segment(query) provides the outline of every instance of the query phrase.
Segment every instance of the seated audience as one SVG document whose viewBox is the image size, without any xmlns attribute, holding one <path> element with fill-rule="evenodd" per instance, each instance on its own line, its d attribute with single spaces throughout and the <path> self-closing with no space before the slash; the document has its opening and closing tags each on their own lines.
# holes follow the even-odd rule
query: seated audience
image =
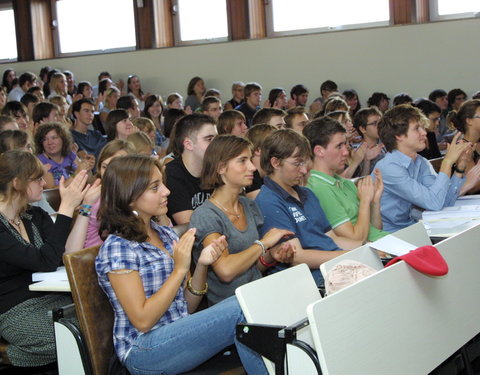
<svg viewBox="0 0 480 375">
<path fill-rule="evenodd" d="M 274 108 L 284 110 L 288 109 L 287 108 L 287 103 L 288 101 L 286 93 L 284 89 L 282 88 L 275 88 L 271 90 L 270 89 L 269 95 L 264 105 L 264 107 L 269 108 Z"/>
<path fill-rule="evenodd" d="M 147 134 L 142 131 L 140 131 L 131 134 L 127 137 L 127 141 L 132 144 L 132 145 L 135 150 L 135 154 L 138 154 L 153 157 L 158 159 L 158 156 L 155 150 L 155 145 L 151 138 L 149 138 Z"/>
<path fill-rule="evenodd" d="M 473 154 L 467 159 L 466 172 L 470 171 L 474 166 L 480 162 L 480 99 L 474 99 L 472 100 L 468 100 L 463 103 L 458 111 L 454 111 L 450 112 L 448 119 L 463 136 L 463 142 L 468 142 L 474 145 Z M 477 193 L 480 188 L 480 183 L 477 182 L 474 187 L 467 192 L 471 193 Z"/>
<path fill-rule="evenodd" d="M 267 176 L 264 179 L 264 183 L 255 201 L 263 214 L 264 224 L 261 230 L 262 235 L 271 228 L 282 228 L 294 233 L 294 237 L 290 240 L 296 251 L 294 255 L 293 264 L 305 263 L 309 266 L 318 285 L 323 284 L 323 279 L 319 271 L 319 265 L 343 253 L 340 248 L 351 250 L 361 245 L 362 240 L 353 240 L 336 234 L 332 229 L 317 199 L 311 190 L 300 186 L 302 179 L 307 173 L 307 161 L 311 159 L 310 145 L 305 137 L 290 129 L 282 129 L 274 132 L 267 137 L 263 143 L 261 157 L 261 165 Z M 283 269 L 287 266 L 283 264 L 275 267 L 275 272 Z"/>
<path fill-rule="evenodd" d="M 344 96 L 345 100 L 349 107 L 349 113 L 351 118 L 353 118 L 357 112 L 361 109 L 361 104 L 359 99 L 358 94 L 355 89 L 347 89 L 342 92 L 343 97 Z"/>
<path fill-rule="evenodd" d="M 448 105 L 449 111 L 454 110 L 458 111 L 459 110 L 461 105 L 467 100 L 467 96 L 465 92 L 461 89 L 460 88 L 456 88 L 449 91 L 447 95 Z"/>
<path fill-rule="evenodd" d="M 63 73 L 57 72 L 52 75 L 49 83 L 50 93 L 48 98 L 58 95 L 64 97 L 69 105 L 71 105 L 73 101 L 71 96 L 67 93 L 67 83 L 65 75 Z"/>
<path fill-rule="evenodd" d="M 20 101 L 23 96 L 28 90 L 30 88 L 36 85 L 36 81 L 37 79 L 36 75 L 30 72 L 26 72 L 21 74 L 18 80 L 18 86 L 8 91 L 8 101 Z"/>
<path fill-rule="evenodd" d="M 7 129 L 0 131 L 0 155 L 10 150 L 18 150 L 27 151 L 33 153 L 34 146 L 30 142 L 29 137 L 27 133 L 17 129 Z"/>
<path fill-rule="evenodd" d="M 35 133 L 37 129 L 41 124 L 49 122 L 59 122 L 61 119 L 59 115 L 59 110 L 58 106 L 52 103 L 48 102 L 42 102 L 35 106 L 32 113 L 32 118 L 34 130 Z"/>
<path fill-rule="evenodd" d="M 253 174 L 253 183 L 245 188 L 246 195 L 251 199 L 255 199 L 258 194 L 263 183 L 263 179 L 265 175 L 265 171 L 262 169 L 260 161 L 261 157 L 261 151 L 263 143 L 267 136 L 274 132 L 277 128 L 272 125 L 266 124 L 257 124 L 248 130 L 246 137 L 252 144 L 252 158 L 251 160 L 254 165 L 256 169 Z"/>
<path fill-rule="evenodd" d="M 84 208 L 82 216 L 87 218 L 87 222 L 83 222 L 82 227 L 81 237 L 78 242 L 84 248 L 100 245 L 103 243 L 103 239 L 99 235 L 100 224 L 98 216 L 98 212 L 100 205 L 100 195 L 98 190 L 103 176 L 108 165 L 114 158 L 122 156 L 131 155 L 135 153 L 133 146 L 128 142 L 124 140 L 113 140 L 115 141 L 108 142 L 101 151 L 96 166 L 96 181 L 94 188 L 92 185 L 92 190 L 95 189 L 98 194 L 94 196 L 90 209 Z M 83 218 L 79 217 L 78 219 L 84 220 Z"/>
<path fill-rule="evenodd" d="M 386 112 L 378 124 L 379 135 L 388 152 L 376 165 L 383 177 L 384 191 L 381 201 L 381 209 L 384 231 L 393 232 L 411 225 L 418 221 L 419 217 L 413 209 L 414 205 L 427 210 L 440 210 L 444 207 L 453 205 L 458 196 L 468 191 L 478 180 L 478 176 L 469 173 L 465 179 L 465 172 L 467 161 L 465 152 L 471 152 L 472 144 L 465 142 L 457 142 L 460 137 L 460 132 L 455 136 L 443 160 L 438 175 L 433 169 L 428 161 L 417 153 L 426 147 L 426 132 L 423 127 L 422 116 L 420 110 L 409 105 L 399 105 Z"/>
<path fill-rule="evenodd" d="M 344 129 L 339 122 L 328 117 L 319 119 L 313 120 L 304 130 L 304 135 L 309 141 L 313 156 L 313 164 L 307 187 L 313 191 L 319 202 L 335 234 L 359 241 L 374 241 L 388 234 L 382 231 L 382 223 L 380 209 L 380 201 L 383 191 L 383 185 L 380 173 L 376 174 L 377 178 L 374 185 L 370 176 L 359 180 L 357 186 L 351 181 L 337 175 L 344 170 L 349 153 Z"/>
<path fill-rule="evenodd" d="M 243 82 L 237 81 L 238 82 L 233 82 L 232 87 L 232 98 L 224 104 L 224 109 L 225 111 L 234 109 L 238 106 L 242 104 L 244 101 L 244 89 L 245 85 Z"/>
<path fill-rule="evenodd" d="M 88 173 L 93 169 L 95 160 L 91 156 L 87 158 L 80 160 L 72 150 L 72 138 L 68 131 L 60 123 L 46 123 L 39 126 L 34 137 L 37 156 L 43 164 L 50 166 L 46 170 L 45 176 L 46 188 L 54 188 L 58 186 L 62 176 L 66 184 L 70 183 L 72 178 L 82 169 Z"/>
<path fill-rule="evenodd" d="M 136 75 L 129 75 L 127 81 L 127 94 L 133 97 L 137 100 L 139 107 L 140 111 L 143 111 L 145 106 L 145 102 L 146 98 L 151 94 L 144 94 L 143 89 L 142 91 L 140 80 L 138 76 Z"/>
<path fill-rule="evenodd" d="M 197 76 L 192 78 L 189 82 L 187 89 L 187 97 L 185 103 L 185 110 L 190 110 L 193 112 L 197 110 L 200 106 L 206 90 L 204 80 L 200 77 Z"/>
<path fill-rule="evenodd" d="M 403 93 L 396 94 L 393 99 L 393 106 L 401 105 L 402 104 L 411 104 L 413 101 L 412 97 L 406 93 L 402 92 Z"/>
<path fill-rule="evenodd" d="M 200 106 L 200 112 L 211 117 L 217 122 L 220 115 L 221 115 L 222 111 L 222 107 L 221 100 L 213 96 L 206 96 L 202 101 L 201 105 Z"/>
<path fill-rule="evenodd" d="M 245 117 L 243 113 L 237 110 L 232 109 L 225 111 L 219 116 L 217 124 L 217 128 L 218 134 L 230 134 L 243 137 L 245 136 L 248 130 Z"/>
<path fill-rule="evenodd" d="M 45 183 L 43 176 L 44 170 L 39 160 L 29 152 L 14 150 L 6 152 L 0 156 L 0 255 L 2 286 L 0 309 L 0 331 L 3 339 L 8 342 L 7 351 L 8 360 L 15 366 L 29 367 L 46 365 L 55 361 L 56 357 L 54 329 L 50 313 L 52 309 L 61 307 L 72 303 L 71 297 L 67 294 L 36 292 L 28 291 L 32 280 L 32 273 L 40 271 L 44 272 L 55 271 L 62 263 L 62 257 L 65 252 L 71 252 L 77 229 L 75 224 L 71 231 L 72 216 L 76 207 L 83 202 L 88 202 L 89 185 L 86 186 L 87 176 L 85 172 L 79 173 L 67 188 L 62 177 L 60 184 L 61 203 L 54 223 L 49 215 L 39 207 L 30 207 L 29 203 L 41 200 Z"/>
<path fill-rule="evenodd" d="M 130 118 L 130 115 L 128 111 L 124 109 L 117 109 L 110 112 L 107 117 L 106 125 L 107 141 L 111 141 L 115 139 L 127 139 L 128 136 L 138 130 L 133 124 Z"/>
<path fill-rule="evenodd" d="M 286 113 L 284 110 L 275 108 L 262 108 L 255 113 L 252 119 L 251 125 L 253 126 L 257 124 L 267 124 L 275 126 L 278 130 L 286 127 L 285 119 Z"/>
<path fill-rule="evenodd" d="M 0 111 L 1 111 L 7 102 L 7 93 L 5 88 L 0 86 Z"/>
<path fill-rule="evenodd" d="M 176 109 L 183 110 L 184 106 L 183 105 L 183 98 L 180 94 L 175 92 L 168 95 L 166 101 L 167 109 Z"/>
<path fill-rule="evenodd" d="M 101 198 L 102 202 L 100 210 L 101 228 L 110 234 L 101 248 L 96 261 L 96 269 L 100 284 L 112 304 L 115 315 L 113 340 L 117 356 L 131 374 L 158 373 L 178 374 L 190 370 L 208 359 L 227 346 L 236 343 L 241 360 L 247 371 L 252 374 L 267 374 L 261 357 L 238 343 L 235 337 L 236 324 L 244 319 L 235 296 L 214 307 L 192 315 L 209 288 L 206 282 L 208 268 L 215 262 L 226 247 L 224 235 L 203 249 L 194 272 L 191 276 L 189 272 L 192 246 L 195 238 L 195 229 L 191 229 L 179 240 L 174 231 L 170 228 L 158 225 L 153 219 L 166 213 L 169 191 L 162 182 L 161 164 L 150 157 L 138 156 L 121 157 L 112 161 L 104 174 Z"/>
<path fill-rule="evenodd" d="M 58 114 L 59 122 L 61 122 L 66 125 L 70 128 L 73 124 L 73 121 L 71 115 L 70 107 L 65 98 L 61 96 L 55 96 L 48 99 L 48 103 L 49 102 L 58 106 L 59 110 Z"/>
<path fill-rule="evenodd" d="M 5 69 L 3 73 L 2 81 L 1 86 L 5 88 L 7 93 L 9 93 L 13 88 L 13 81 L 15 80 L 16 76 L 16 72 L 12 69 Z"/>
<path fill-rule="evenodd" d="M 27 93 L 35 95 L 39 100 L 41 102 L 45 101 L 45 96 L 44 96 L 42 88 L 38 86 L 33 86 L 27 90 Z"/>
<path fill-rule="evenodd" d="M 195 113 L 183 117 L 176 123 L 173 144 L 175 159 L 167 164 L 165 169 L 166 177 L 166 184 L 171 193 L 168 203 L 168 214 L 174 224 L 184 224 L 189 222 L 193 211 L 203 203 L 212 194 L 210 189 L 202 189 L 200 186 L 200 179 L 204 154 L 206 149 L 217 134 L 217 131 L 214 119 L 206 115 Z"/>
<path fill-rule="evenodd" d="M 285 261 L 289 262 L 292 255 L 292 247 L 286 244 L 275 246 L 282 236 L 294 234 L 288 230 L 270 229 L 263 237 L 259 237 L 259 229 L 263 223 L 262 215 L 254 202 L 241 195 L 243 188 L 251 184 L 253 180 L 254 165 L 250 162 L 251 154 L 251 145 L 249 141 L 240 137 L 229 135 L 223 135 L 215 138 L 205 153 L 201 179 L 203 188 L 214 190 L 210 198 L 194 211 L 191 217 L 190 227 L 197 229 L 193 256 L 197 264 L 203 248 L 208 246 L 219 238 L 225 236 L 228 243 L 226 248 L 208 270 L 208 280 L 209 288 L 207 296 L 209 304 L 215 304 L 235 294 L 237 287 L 260 278 L 263 271 L 277 261 Z"/>
<path fill-rule="evenodd" d="M 291 100 L 287 103 L 288 107 L 300 106 L 305 107 L 308 100 L 309 92 L 308 88 L 305 85 L 301 84 L 296 84 L 298 85 L 293 86 L 291 90 L 290 89 L 290 94 Z"/>
<path fill-rule="evenodd" d="M 374 92 L 371 96 L 367 101 L 367 105 L 370 107 L 371 106 L 376 106 L 383 114 L 389 107 L 389 102 L 390 98 L 384 93 L 380 92 Z"/>
<path fill-rule="evenodd" d="M 96 157 L 107 141 L 105 137 L 97 130 L 92 130 L 92 124 L 94 117 L 94 103 L 92 99 L 86 98 L 76 101 L 72 106 L 72 113 L 75 119 L 74 123 L 71 130 L 71 133 L 76 144 L 78 145 L 79 151 L 83 151 L 87 154 L 92 155 Z"/>
<path fill-rule="evenodd" d="M 262 97 L 262 88 L 259 84 L 255 82 L 245 84 L 244 91 L 245 102 L 234 108 L 241 112 L 245 115 L 247 126 L 250 127 L 252 126 L 252 120 L 255 113 L 260 109 L 260 105 Z"/>
<path fill-rule="evenodd" d="M 291 108 L 287 110 L 287 114 L 284 118 L 285 123 L 285 127 L 293 130 L 301 134 L 302 134 L 304 127 L 308 124 L 309 120 L 304 107 L 300 106 L 296 106 Z"/>
<path fill-rule="evenodd" d="M 377 128 L 378 123 L 382 116 L 382 114 L 375 105 L 370 107 L 364 108 L 357 112 L 353 120 L 353 126 L 356 131 L 361 137 L 363 142 L 367 147 L 364 158 L 353 175 L 355 177 L 369 175 L 373 170 L 376 163 L 383 158 L 386 152 L 384 145 L 380 142 Z"/>
<path fill-rule="evenodd" d="M 130 118 L 133 119 L 140 117 L 141 113 L 139 105 L 137 99 L 132 96 L 128 95 L 124 95 L 126 96 L 121 96 L 117 101 L 117 109 L 123 109 L 127 110 L 130 115 Z"/>
<path fill-rule="evenodd" d="M 115 87 L 109 87 L 105 92 L 104 99 L 104 103 L 100 111 L 100 118 L 101 122 L 105 125 L 106 124 L 106 120 L 109 112 L 117 108 L 116 106 L 118 100 L 120 96 L 120 91 Z"/>
<path fill-rule="evenodd" d="M 439 148 L 436 135 L 438 127 L 440 123 L 441 115 L 441 110 L 439 106 L 433 102 L 429 100 L 421 98 L 423 99 L 417 99 L 412 105 L 416 107 L 422 112 L 426 119 L 425 129 L 427 133 L 426 145 L 425 149 L 419 152 L 419 156 L 420 155 L 429 160 L 441 157 L 442 155 Z"/>
<path fill-rule="evenodd" d="M 27 108 L 27 112 L 28 114 L 30 119 L 32 119 L 32 113 L 34 108 L 40 101 L 37 96 L 34 95 L 29 93 L 27 93 L 21 98 L 20 102 Z"/>
</svg>

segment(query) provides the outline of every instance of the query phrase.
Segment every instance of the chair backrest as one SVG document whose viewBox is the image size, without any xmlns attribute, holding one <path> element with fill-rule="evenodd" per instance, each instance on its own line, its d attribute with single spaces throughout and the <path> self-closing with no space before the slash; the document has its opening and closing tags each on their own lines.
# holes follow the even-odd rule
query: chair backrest
<svg viewBox="0 0 480 375">
<path fill-rule="evenodd" d="M 438 157 L 440 158 L 430 159 L 429 161 L 435 171 L 436 172 L 438 173 L 440 169 L 442 162 L 444 158 L 445 157 Z"/>
<path fill-rule="evenodd" d="M 253 323 L 288 326 L 306 318 L 306 306 L 322 298 L 319 292 L 310 270 L 306 264 L 301 264 L 244 285 L 236 289 L 236 295 L 247 322 Z M 297 337 L 313 346 L 313 340 L 308 327 L 297 332 Z M 298 357 L 298 353 L 293 352 L 296 348 L 287 348 L 289 367 L 296 358 L 302 358 L 296 362 L 306 365 L 305 357 Z M 273 363 L 265 359 L 266 366 L 270 374 L 275 374 Z M 309 373 L 306 371 L 293 371 L 292 373 Z"/>
<path fill-rule="evenodd" d="M 107 371 L 110 358 L 113 346 L 113 328 L 114 314 L 108 299 L 100 287 L 95 269 L 95 259 L 99 250 L 99 245 L 81 250 L 77 252 L 64 255 L 64 263 L 66 268 L 78 319 L 80 324 L 80 328 L 84 336 L 87 346 L 93 370 L 95 375 L 105 375 Z"/>
<path fill-rule="evenodd" d="M 45 198 L 52 208 L 56 211 L 59 209 L 61 201 L 61 197 L 58 188 L 54 188 L 50 189 L 47 189 L 43 191 Z"/>
</svg>

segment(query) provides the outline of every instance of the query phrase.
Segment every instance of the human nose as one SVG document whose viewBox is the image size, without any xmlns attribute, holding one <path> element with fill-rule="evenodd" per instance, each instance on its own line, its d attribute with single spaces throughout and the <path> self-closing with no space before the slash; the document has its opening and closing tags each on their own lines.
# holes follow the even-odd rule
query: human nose
<svg viewBox="0 0 480 375">
<path fill-rule="evenodd" d="M 250 171 L 255 171 L 256 169 L 256 168 L 252 161 L 250 159 L 248 163 L 249 172 Z"/>
</svg>

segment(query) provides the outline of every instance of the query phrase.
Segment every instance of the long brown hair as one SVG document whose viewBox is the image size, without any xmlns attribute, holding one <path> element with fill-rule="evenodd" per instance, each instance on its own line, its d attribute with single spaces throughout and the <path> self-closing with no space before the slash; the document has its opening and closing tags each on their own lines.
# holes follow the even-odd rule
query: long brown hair
<svg viewBox="0 0 480 375">
<path fill-rule="evenodd" d="M 132 211 L 131 204 L 143 194 L 149 186 L 153 168 L 158 168 L 161 173 L 162 170 L 161 165 L 157 160 L 147 156 L 139 155 L 129 155 L 113 159 L 108 166 L 102 178 L 101 199 L 101 205 L 99 211 L 100 224 L 99 233 L 102 234 L 106 232 L 110 234 L 115 234 L 126 239 L 131 241 L 144 242 L 147 238 L 145 223 Z"/>
</svg>

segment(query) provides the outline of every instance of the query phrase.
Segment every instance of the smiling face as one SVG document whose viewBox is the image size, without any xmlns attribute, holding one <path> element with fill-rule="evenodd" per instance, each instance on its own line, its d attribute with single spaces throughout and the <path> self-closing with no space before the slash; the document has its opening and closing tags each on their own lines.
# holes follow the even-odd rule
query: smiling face
<svg viewBox="0 0 480 375">
<path fill-rule="evenodd" d="M 196 96 L 200 96 L 204 95 L 205 91 L 206 91 L 205 84 L 203 80 L 198 80 L 200 81 L 197 81 L 193 88 L 193 90 Z"/>
<path fill-rule="evenodd" d="M 116 138 L 119 139 L 127 139 L 127 137 L 131 134 L 135 132 L 136 128 L 132 123 L 130 119 L 126 118 L 127 119 L 120 120 L 116 125 Z"/>
<path fill-rule="evenodd" d="M 148 113 L 154 118 L 159 118 L 162 112 L 163 108 L 161 103 L 159 102 L 161 101 L 155 101 L 152 106 L 151 105 L 148 109 Z"/>
<path fill-rule="evenodd" d="M 168 196 L 170 192 L 164 184 L 161 172 L 156 166 L 152 167 L 152 171 L 148 187 L 135 201 L 131 203 L 132 210 L 135 210 L 139 216 L 143 218 L 146 223 L 153 216 L 165 215 L 167 211 Z"/>
<path fill-rule="evenodd" d="M 53 156 L 53 157 L 61 155 L 61 151 L 63 146 L 63 142 L 61 137 L 58 135 L 57 131 L 52 129 L 45 136 L 42 143 L 45 153 L 48 156 Z"/>
</svg>

